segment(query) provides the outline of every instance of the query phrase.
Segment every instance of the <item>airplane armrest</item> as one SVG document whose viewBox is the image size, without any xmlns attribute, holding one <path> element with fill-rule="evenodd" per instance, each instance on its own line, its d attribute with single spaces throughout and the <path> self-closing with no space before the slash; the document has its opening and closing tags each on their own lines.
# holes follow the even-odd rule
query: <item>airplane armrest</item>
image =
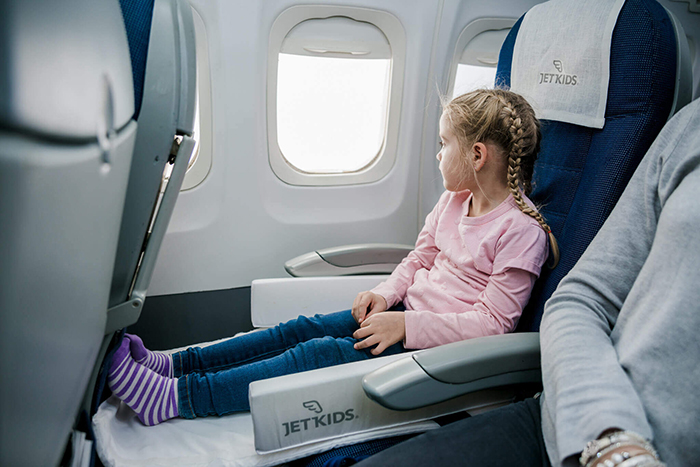
<svg viewBox="0 0 700 467">
<path fill-rule="evenodd" d="M 355 298 L 359 292 L 371 289 L 387 278 L 386 274 L 390 274 L 406 255 L 414 248 L 410 245 L 390 244 L 359 244 L 335 247 L 319 250 L 299 256 L 285 263 L 285 268 L 294 279 L 265 279 L 253 281 L 251 289 L 251 312 L 252 324 L 256 327 L 270 327 L 301 315 L 308 316 L 350 309 Z"/>
<path fill-rule="evenodd" d="M 389 244 L 366 244 L 346 245 L 318 250 L 293 258 L 285 263 L 285 268 L 289 274 L 295 277 L 324 276 L 340 276 L 360 274 L 390 274 L 406 255 L 413 249 L 413 245 Z"/>
<path fill-rule="evenodd" d="M 411 410 L 444 401 L 465 394 L 485 389 L 523 383 L 541 383 L 539 333 L 517 333 L 471 339 L 442 346 L 417 353 L 410 358 L 391 363 L 368 374 L 363 378 L 362 385 L 368 397 L 385 407 L 396 410 Z"/>
<path fill-rule="evenodd" d="M 291 278 L 253 280 L 251 290 L 251 319 L 254 327 L 270 327 L 297 317 L 298 315 L 310 316 L 318 313 L 323 314 L 350 309 L 355 298 L 359 292 L 371 289 L 387 278 L 387 275 L 363 275 L 359 276 Z"/>
<path fill-rule="evenodd" d="M 467 410 L 472 413 L 493 409 L 513 401 L 514 395 L 507 387 L 468 394 L 415 410 L 397 411 L 385 408 L 368 398 L 360 386 L 363 376 L 383 366 L 411 360 L 411 352 L 395 355 L 386 356 L 252 382 L 249 387 L 249 399 L 254 432 L 255 449 L 260 453 L 272 452 L 318 441 L 351 436 L 356 440 L 364 440 L 391 434 L 400 434 L 404 430 L 414 430 L 408 425 Z"/>
</svg>

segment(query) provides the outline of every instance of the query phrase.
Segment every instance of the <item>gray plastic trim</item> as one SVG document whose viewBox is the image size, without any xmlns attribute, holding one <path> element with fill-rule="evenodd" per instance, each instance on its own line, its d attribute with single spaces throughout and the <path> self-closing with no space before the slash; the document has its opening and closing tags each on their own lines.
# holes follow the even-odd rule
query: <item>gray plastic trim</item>
<svg viewBox="0 0 700 467">
<path fill-rule="evenodd" d="M 473 339 L 431 349 L 414 354 L 411 359 L 404 359 L 390 364 L 366 375 L 361 383 L 367 396 L 384 406 L 396 410 L 410 410 L 444 401 L 465 394 L 489 388 L 518 384 L 541 382 L 541 373 L 539 360 L 539 333 L 521 333 Z"/>
<path fill-rule="evenodd" d="M 187 167 L 189 159 L 195 147 L 195 140 L 188 136 L 184 136 L 176 156 L 174 167 L 158 209 L 158 213 L 147 242 L 148 246 L 145 251 L 138 268 L 133 288 L 129 300 L 113 307 L 108 310 L 107 323 L 105 329 L 105 334 L 109 334 L 117 330 L 137 322 L 145 300 L 148 286 L 154 269 L 159 250 L 166 232 Z"/>
<path fill-rule="evenodd" d="M 195 30 L 192 10 L 187 0 L 176 0 L 174 7 L 177 21 L 176 26 L 176 36 L 178 43 L 177 51 L 179 52 L 179 95 L 180 95 L 176 126 L 177 134 L 193 135 L 196 100 L 196 53 Z"/>
<path fill-rule="evenodd" d="M 181 191 L 189 190 L 201 184 L 211 171 L 213 154 L 212 146 L 213 118 L 212 113 L 211 90 L 211 78 L 209 58 L 209 48 L 206 28 L 200 14 L 192 6 L 192 15 L 195 28 L 196 45 L 197 91 L 197 97 L 199 108 L 199 134 L 192 134 L 198 144 L 196 160 L 190 166 L 183 181 Z"/>
<path fill-rule="evenodd" d="M 13 376 L 4 380 L 0 388 L 0 465 L 58 465 L 92 367 L 95 363 L 106 320 L 107 297 L 137 124 L 133 121 L 121 131 L 110 136 L 108 154 L 97 144 L 60 144 L 0 130 L 0 277 L 0 340 L 6 349 L 26 349 L 21 352 L 1 352 L 0 363 L 2 374 Z"/>
<path fill-rule="evenodd" d="M 280 52 L 287 54 L 343 58 L 354 57 L 363 58 L 392 59 L 391 47 L 385 35 L 377 27 L 365 22 L 353 20 L 347 17 L 337 16 L 321 19 L 314 18 L 303 21 L 291 29 L 283 40 Z"/>
<path fill-rule="evenodd" d="M 159 195 L 164 168 L 170 156 L 174 137 L 178 134 L 192 134 L 196 95 L 196 51 L 194 45 L 194 24 L 192 18 L 192 10 L 186 0 L 155 0 L 154 5 L 141 111 L 139 117 L 134 155 L 130 173 L 112 282 L 109 306 L 115 307 L 129 300 L 131 289 L 143 250 L 147 247 L 145 241 Z M 171 178 L 169 185 L 176 183 Z M 184 162 L 186 167 L 190 159 Z"/>
<path fill-rule="evenodd" d="M 131 325 L 138 321 L 143 305 L 144 300 L 140 297 L 138 297 L 111 308 L 107 311 L 107 322 L 105 326 L 105 335 L 111 335 L 113 332 Z"/>
<path fill-rule="evenodd" d="M 413 249 L 413 245 L 389 244 L 357 244 L 334 247 L 316 251 L 326 262 L 339 267 L 350 267 L 368 264 L 400 263 L 402 259 L 410 253 Z"/>
<path fill-rule="evenodd" d="M 688 3 L 688 11 L 692 12 L 693 13 L 700 13 L 700 0 L 670 0 L 672 1 L 682 3 Z"/>
<path fill-rule="evenodd" d="M 40 0 L 26 1 L 9 0 L 0 2 L 0 29 L 2 36 L 0 43 L 0 126 L 58 141 L 87 143 L 97 140 L 99 127 L 106 116 L 109 128 L 119 130 L 129 123 L 134 113 L 134 95 L 128 43 L 119 3 L 115 0 L 103 1 L 79 0 Z"/>
<path fill-rule="evenodd" d="M 692 59 L 690 54 L 690 50 L 686 34 L 680 21 L 673 15 L 671 11 L 664 7 L 673 24 L 676 36 L 677 54 L 676 84 L 674 94 L 674 99 L 671 111 L 668 118 L 669 120 L 679 110 L 687 104 L 692 101 L 692 88 L 693 84 L 692 69 Z"/>
<path fill-rule="evenodd" d="M 427 374 L 440 381 L 452 384 L 459 384 L 507 373 L 540 369 L 540 356 L 539 333 L 518 333 L 475 338 L 438 347 L 416 354 L 414 358 Z"/>
<path fill-rule="evenodd" d="M 328 276 L 391 273 L 413 248 L 413 245 L 393 244 L 358 244 L 341 246 L 318 250 L 314 252 L 304 254 L 285 262 L 285 268 L 288 273 L 295 277 Z"/>
<path fill-rule="evenodd" d="M 136 279 L 132 296 L 138 296 L 142 294 L 144 298 L 154 269 L 156 260 L 172 214 L 187 166 L 195 145 L 195 140 L 188 136 L 184 136 L 176 155 L 175 164 L 158 210 L 158 214 L 149 237 L 148 244 L 140 269 L 140 273 Z"/>
</svg>

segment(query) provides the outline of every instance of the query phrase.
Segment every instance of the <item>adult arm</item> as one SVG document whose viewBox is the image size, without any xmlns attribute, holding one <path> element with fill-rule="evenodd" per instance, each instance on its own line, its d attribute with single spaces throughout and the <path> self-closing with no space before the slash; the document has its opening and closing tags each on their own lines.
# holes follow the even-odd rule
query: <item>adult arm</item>
<svg viewBox="0 0 700 467">
<path fill-rule="evenodd" d="M 652 438 L 652 431 L 639 394 L 619 360 L 615 345 L 621 339 L 621 332 L 615 325 L 624 326 L 620 313 L 630 292 L 651 287 L 638 280 L 655 241 L 657 226 L 665 201 L 687 171 L 676 160 L 675 149 L 682 140 L 693 113 L 685 113 L 671 130 L 662 132 L 643 160 L 611 215 L 575 267 L 562 281 L 556 292 L 547 303 L 541 326 L 542 369 L 545 392 L 542 421 L 546 439 L 555 444 L 547 447 L 557 465 L 564 459 L 580 452 L 587 442 L 596 438 L 607 429 L 614 427 L 635 432 L 648 439 Z M 640 335 L 634 337 L 641 346 L 651 345 Z M 654 272 L 645 267 L 647 279 L 653 279 Z M 625 308 L 625 313 L 637 313 L 641 310 Z"/>
</svg>

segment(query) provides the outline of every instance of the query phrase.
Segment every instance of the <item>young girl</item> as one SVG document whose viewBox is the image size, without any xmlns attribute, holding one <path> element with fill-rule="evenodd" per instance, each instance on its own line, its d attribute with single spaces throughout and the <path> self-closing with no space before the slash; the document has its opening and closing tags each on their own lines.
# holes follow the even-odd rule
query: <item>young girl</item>
<svg viewBox="0 0 700 467">
<path fill-rule="evenodd" d="M 503 90 L 478 90 L 459 97 L 444 105 L 440 125 L 440 151 L 437 156 L 446 191 L 428 217 L 412 251 L 386 280 L 371 291 L 359 293 L 351 310 L 308 318 L 301 317 L 267 330 L 250 333 L 204 348 L 194 347 L 171 355 L 148 351 L 137 336 L 127 334 L 114 356 L 107 380 L 112 392 L 134 409 L 143 424 L 153 425 L 174 417 L 193 418 L 248 410 L 248 386 L 252 381 L 417 349 L 427 348 L 474 337 L 511 332 L 515 327 L 548 252 L 548 235 L 556 264 L 559 250 L 547 224 L 525 195 L 529 193 L 534 161 L 539 149 L 539 124 L 530 105 L 519 95 Z"/>
</svg>

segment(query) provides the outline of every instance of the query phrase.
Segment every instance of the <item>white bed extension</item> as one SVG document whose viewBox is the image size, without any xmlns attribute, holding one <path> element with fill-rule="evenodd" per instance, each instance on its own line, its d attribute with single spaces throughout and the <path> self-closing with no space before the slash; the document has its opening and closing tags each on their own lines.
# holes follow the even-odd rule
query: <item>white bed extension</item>
<svg viewBox="0 0 700 467">
<path fill-rule="evenodd" d="M 132 410 L 114 398 L 104 401 L 93 419 L 98 451 L 102 462 L 109 467 L 136 466 L 261 466 L 276 465 L 337 447 L 371 439 L 425 431 L 439 426 L 429 419 L 469 408 L 471 414 L 513 401 L 513 392 L 506 388 L 472 393 L 437 403 L 421 396 L 430 405 L 410 410 L 391 410 L 370 399 L 363 387 L 363 377 L 378 369 L 402 365 L 402 373 L 408 364 L 425 374 L 415 360 L 426 351 L 419 351 L 253 382 L 249 392 L 251 412 L 219 417 L 200 418 L 195 420 L 174 419 L 153 427 L 146 427 L 139 422 Z M 319 309 L 306 309 L 309 295 L 327 311 L 334 311 L 351 302 L 357 292 L 373 287 L 384 276 L 356 276 L 265 280 L 253 282 L 253 322 L 260 327 L 283 321 L 302 314 L 312 314 Z M 411 394 L 411 389 L 423 387 L 425 383 L 413 378 L 404 389 L 378 384 L 377 392 L 390 394 L 395 400 L 416 398 Z M 450 389 L 461 385 L 437 383 Z M 294 300 L 295 294 L 307 300 Z"/>
</svg>

